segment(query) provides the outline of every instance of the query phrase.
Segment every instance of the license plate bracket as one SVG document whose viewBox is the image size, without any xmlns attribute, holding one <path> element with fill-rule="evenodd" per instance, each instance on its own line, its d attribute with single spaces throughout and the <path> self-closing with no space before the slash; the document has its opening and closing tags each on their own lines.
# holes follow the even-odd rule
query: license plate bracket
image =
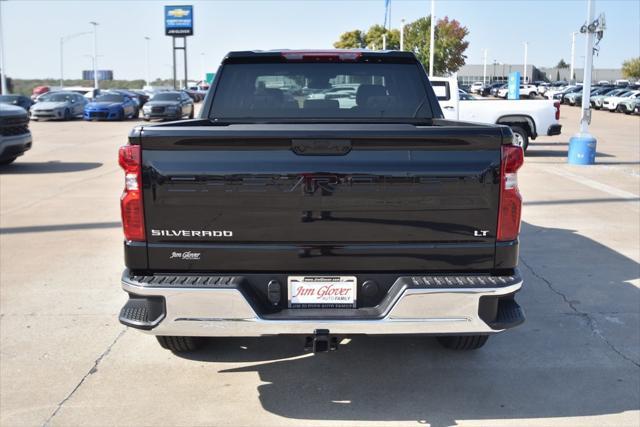
<svg viewBox="0 0 640 427">
<path fill-rule="evenodd" d="M 288 304 L 289 308 L 357 308 L 357 279 L 353 276 L 315 276 L 288 276 Z"/>
</svg>

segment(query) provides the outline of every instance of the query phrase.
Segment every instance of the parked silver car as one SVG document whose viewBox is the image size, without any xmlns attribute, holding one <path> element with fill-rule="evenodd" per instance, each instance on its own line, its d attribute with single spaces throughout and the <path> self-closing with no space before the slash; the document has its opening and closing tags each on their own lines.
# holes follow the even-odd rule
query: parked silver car
<svg viewBox="0 0 640 427">
<path fill-rule="evenodd" d="M 74 92 L 51 92 L 44 94 L 37 98 L 37 102 L 30 109 L 32 120 L 47 119 L 69 120 L 82 115 L 87 101 L 85 97 L 78 93 Z"/>
</svg>

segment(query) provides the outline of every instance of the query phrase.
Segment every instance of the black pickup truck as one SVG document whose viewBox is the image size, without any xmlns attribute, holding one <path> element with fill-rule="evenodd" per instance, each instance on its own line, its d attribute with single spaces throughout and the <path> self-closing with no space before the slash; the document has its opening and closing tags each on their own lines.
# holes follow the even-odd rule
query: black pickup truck
<svg viewBox="0 0 640 427">
<path fill-rule="evenodd" d="M 516 174 L 524 159 L 508 127 L 445 121 L 424 69 L 412 53 L 361 51 L 286 51 L 232 52 L 225 57 L 197 119 L 134 128 L 118 157 L 125 174 L 125 189 L 121 199 L 126 268 L 121 283 L 129 298 L 119 314 L 121 323 L 155 335 L 162 346 L 175 352 L 196 350 L 205 337 L 254 336 L 281 334 L 306 335 L 306 345 L 318 352 L 336 348 L 339 337 L 355 334 L 395 334 L 434 335 L 447 348 L 466 350 L 482 347 L 488 336 L 520 324 L 525 316 L 513 297 L 523 284 L 517 268 L 521 205 Z"/>
</svg>

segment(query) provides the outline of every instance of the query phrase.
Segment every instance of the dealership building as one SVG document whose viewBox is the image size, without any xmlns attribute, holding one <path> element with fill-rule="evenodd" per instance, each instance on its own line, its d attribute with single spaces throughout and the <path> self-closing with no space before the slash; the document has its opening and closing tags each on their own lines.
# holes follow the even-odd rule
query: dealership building
<svg viewBox="0 0 640 427">
<path fill-rule="evenodd" d="M 537 67 L 533 65 L 527 65 L 527 81 L 543 81 L 570 80 L 570 68 L 541 67 Z M 524 77 L 524 64 L 506 64 L 496 63 L 487 64 L 486 69 L 486 76 L 487 82 L 507 81 L 510 73 L 518 71 Z M 461 85 L 469 85 L 477 81 L 483 81 L 483 65 L 467 64 L 457 71 L 457 77 Z M 594 68 L 592 74 L 592 78 L 594 82 L 601 80 L 607 80 L 611 82 L 623 78 L 621 69 L 600 69 Z M 576 68 L 573 73 L 578 81 L 582 81 L 582 77 L 584 72 L 583 68 Z"/>
</svg>

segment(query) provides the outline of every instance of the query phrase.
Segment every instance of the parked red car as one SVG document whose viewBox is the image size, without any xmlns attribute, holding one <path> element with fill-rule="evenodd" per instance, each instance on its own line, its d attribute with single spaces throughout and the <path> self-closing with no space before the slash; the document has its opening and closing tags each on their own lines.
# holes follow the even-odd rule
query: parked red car
<svg viewBox="0 0 640 427">
<path fill-rule="evenodd" d="M 49 86 L 36 86 L 33 90 L 32 92 L 31 99 L 34 100 L 39 96 L 50 91 L 51 90 Z"/>
</svg>

